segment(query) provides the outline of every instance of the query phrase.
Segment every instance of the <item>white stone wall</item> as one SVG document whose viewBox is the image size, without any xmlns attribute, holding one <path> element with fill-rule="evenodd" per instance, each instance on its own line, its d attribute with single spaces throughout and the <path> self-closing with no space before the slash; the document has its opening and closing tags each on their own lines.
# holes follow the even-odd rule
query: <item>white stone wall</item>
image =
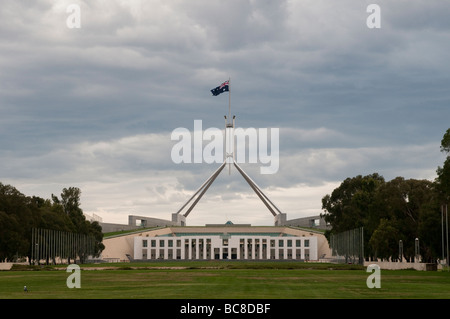
<svg viewBox="0 0 450 319">
<path fill-rule="evenodd" d="M 245 260 L 266 259 L 285 260 L 289 259 L 296 260 L 318 260 L 318 248 L 317 237 L 313 236 L 309 237 L 297 237 L 289 236 L 285 237 L 238 235 L 226 236 L 214 235 L 206 236 L 154 237 L 148 237 L 140 236 L 134 237 L 134 259 L 145 259 L 150 260 L 159 259 L 170 260 L 179 259 L 184 260 L 207 259 L 236 259 Z"/>
</svg>

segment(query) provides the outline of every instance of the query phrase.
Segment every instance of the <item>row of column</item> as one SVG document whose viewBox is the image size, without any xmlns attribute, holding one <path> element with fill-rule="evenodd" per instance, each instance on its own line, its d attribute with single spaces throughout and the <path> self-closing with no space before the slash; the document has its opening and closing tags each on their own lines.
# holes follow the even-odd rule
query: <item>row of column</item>
<svg viewBox="0 0 450 319">
<path fill-rule="evenodd" d="M 135 246 L 135 259 L 180 259 L 184 260 L 197 259 L 298 259 L 305 260 L 315 256 L 314 249 L 316 246 L 314 237 L 303 238 L 295 237 L 286 238 L 262 237 L 238 237 L 222 238 L 218 236 L 212 237 L 192 237 L 186 238 L 136 237 Z M 313 241 L 313 247 L 310 247 L 310 241 Z M 168 241 L 172 241 L 170 248 Z M 152 240 L 155 244 L 152 248 Z M 154 252 L 155 256 L 150 255 Z"/>
<path fill-rule="evenodd" d="M 309 259 L 309 247 L 310 239 L 301 239 L 297 237 L 289 238 L 257 237 L 239 237 L 239 248 L 237 252 L 237 259 L 260 259 Z M 243 252 L 241 248 L 242 242 L 241 244 L 242 239 L 244 240 L 243 247 Z M 289 241 L 291 245 L 287 245 Z M 242 252 L 244 256 L 240 256 Z"/>
</svg>

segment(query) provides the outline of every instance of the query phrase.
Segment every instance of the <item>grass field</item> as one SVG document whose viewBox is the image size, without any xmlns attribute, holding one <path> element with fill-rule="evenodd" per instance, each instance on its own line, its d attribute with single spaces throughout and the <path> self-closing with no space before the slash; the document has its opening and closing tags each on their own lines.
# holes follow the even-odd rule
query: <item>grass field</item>
<svg viewBox="0 0 450 319">
<path fill-rule="evenodd" d="M 424 272 L 411 270 L 381 271 L 381 288 L 367 288 L 366 281 L 369 275 L 364 267 L 347 265 L 277 262 L 225 262 L 175 262 L 108 264 L 108 268 L 98 269 L 99 265 L 81 265 L 81 288 L 67 288 L 66 281 L 69 275 L 65 270 L 67 266 L 36 268 L 32 270 L 27 267 L 14 270 L 0 272 L 0 299 L 7 299 L 164 299 L 317 299 L 388 299 L 392 298 L 401 299 L 419 298 L 424 299 L 450 299 L 450 273 L 445 271 Z M 28 292 L 22 291 L 25 284 L 28 288 Z"/>
</svg>

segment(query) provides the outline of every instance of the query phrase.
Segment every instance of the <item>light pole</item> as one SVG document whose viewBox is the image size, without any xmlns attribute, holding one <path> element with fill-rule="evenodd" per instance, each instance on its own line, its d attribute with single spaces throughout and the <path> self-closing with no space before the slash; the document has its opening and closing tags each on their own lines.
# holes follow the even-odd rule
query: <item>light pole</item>
<svg viewBox="0 0 450 319">
<path fill-rule="evenodd" d="M 441 264 L 443 264 L 443 262 L 445 259 L 445 252 L 444 235 L 444 205 L 441 205 L 441 217 L 442 235 L 442 260 Z"/>
<path fill-rule="evenodd" d="M 417 237 L 415 240 L 415 262 L 419 262 L 419 240 Z"/>
<path fill-rule="evenodd" d="M 449 239 L 448 222 L 448 207 L 446 203 L 445 207 L 446 221 L 446 235 L 447 253 L 447 267 L 449 267 Z"/>
<path fill-rule="evenodd" d="M 447 267 L 449 267 L 449 244 L 448 239 L 449 241 L 448 234 L 448 210 L 447 204 L 445 205 L 441 205 L 441 215 L 442 235 L 442 265 L 444 264 L 443 261 L 446 260 L 445 264 L 446 263 Z M 445 216 L 445 233 L 444 230 L 444 214 Z M 446 237 L 446 242 L 445 240 Z"/>
</svg>

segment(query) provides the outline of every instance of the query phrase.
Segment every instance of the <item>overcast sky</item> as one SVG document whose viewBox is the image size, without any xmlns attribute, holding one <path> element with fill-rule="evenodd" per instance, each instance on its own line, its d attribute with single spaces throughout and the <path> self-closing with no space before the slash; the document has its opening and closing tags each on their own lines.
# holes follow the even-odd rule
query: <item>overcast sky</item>
<svg viewBox="0 0 450 319">
<path fill-rule="evenodd" d="M 171 132 L 177 128 L 186 128 L 193 132 L 194 120 L 202 120 L 203 129 L 224 126 L 224 115 L 228 115 L 228 93 L 212 96 L 210 90 L 231 77 L 231 113 L 237 117 L 236 126 L 244 128 L 279 128 L 279 171 L 271 175 L 260 175 L 260 163 L 240 165 L 290 219 L 321 214 L 321 198 L 328 194 L 346 178 L 377 172 L 388 180 L 397 177 L 435 180 L 436 168 L 445 160 L 439 149 L 441 137 L 450 126 L 450 9 L 448 1 L 436 0 L 393 1 L 329 0 L 231 0 L 227 1 L 205 0 L 97 0 L 43 0 L 25 1 L 3 0 L 0 11 L 0 182 L 13 185 L 26 195 L 50 198 L 52 193 L 59 195 L 64 187 L 78 186 L 82 192 L 81 203 L 85 213 L 99 215 L 106 222 L 126 223 L 129 214 L 169 219 L 220 164 L 194 163 L 175 164 L 171 158 L 171 151 L 176 142 L 171 140 Z M 225 170 L 188 217 L 187 225 L 227 222 L 273 225 L 273 218 L 235 169 L 230 175 Z M 373 2 L 381 8 L 381 28 L 368 28 L 366 21 L 370 14 L 365 10 Z M 69 28 L 66 21 L 72 13 L 66 11 L 70 4 L 80 5 L 81 28 Z"/>
</svg>

